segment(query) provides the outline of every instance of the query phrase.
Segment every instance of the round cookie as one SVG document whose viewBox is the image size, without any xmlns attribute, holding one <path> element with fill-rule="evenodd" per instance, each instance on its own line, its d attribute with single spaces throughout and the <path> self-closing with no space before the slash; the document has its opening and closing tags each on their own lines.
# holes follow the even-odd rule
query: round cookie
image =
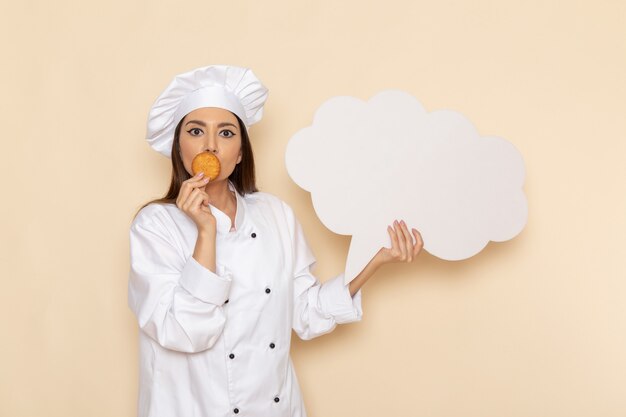
<svg viewBox="0 0 626 417">
<path fill-rule="evenodd" d="M 213 153 L 209 152 L 202 152 L 194 157 L 192 161 L 192 169 L 193 175 L 195 175 L 202 171 L 204 172 L 204 177 L 213 180 L 219 175 L 221 166 L 219 160 Z"/>
</svg>

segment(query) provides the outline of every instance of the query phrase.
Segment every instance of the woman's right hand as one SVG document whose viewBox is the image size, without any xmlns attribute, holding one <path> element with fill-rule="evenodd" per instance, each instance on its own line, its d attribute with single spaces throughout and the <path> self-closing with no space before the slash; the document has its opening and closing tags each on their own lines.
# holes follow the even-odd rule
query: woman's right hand
<svg viewBox="0 0 626 417">
<path fill-rule="evenodd" d="M 184 181 L 181 186 L 176 203 L 177 207 L 190 217 L 196 224 L 199 232 L 206 232 L 215 233 L 216 229 L 216 220 L 211 211 L 208 205 L 210 203 L 208 194 L 204 191 L 204 187 L 208 184 L 210 178 L 204 178 L 202 172 Z"/>
</svg>

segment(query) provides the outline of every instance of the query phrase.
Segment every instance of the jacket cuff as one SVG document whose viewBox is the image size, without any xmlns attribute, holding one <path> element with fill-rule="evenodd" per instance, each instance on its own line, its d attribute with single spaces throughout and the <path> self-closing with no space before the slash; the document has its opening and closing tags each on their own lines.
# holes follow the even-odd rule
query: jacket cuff
<svg viewBox="0 0 626 417">
<path fill-rule="evenodd" d="M 202 265 L 191 255 L 183 268 L 180 280 L 180 285 L 191 294 L 195 297 L 205 302 L 221 305 L 228 299 L 232 277 L 225 269 L 218 265 L 217 271 L 219 275 L 211 271 Z"/>
<path fill-rule="evenodd" d="M 320 292 L 320 300 L 323 311 L 331 315 L 338 324 L 347 323 L 361 320 L 362 316 L 361 295 L 361 288 L 354 295 L 350 297 L 349 284 L 344 284 L 344 275 L 342 274 L 334 278 L 323 283 Z"/>
</svg>

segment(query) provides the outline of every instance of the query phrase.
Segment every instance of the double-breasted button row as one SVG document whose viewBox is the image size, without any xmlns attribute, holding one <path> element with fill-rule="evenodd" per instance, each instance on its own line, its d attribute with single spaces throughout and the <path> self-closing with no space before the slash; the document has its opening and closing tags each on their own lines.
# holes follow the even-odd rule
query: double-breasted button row
<svg viewBox="0 0 626 417">
<path fill-rule="evenodd" d="M 275 343 L 271 342 L 269 345 L 270 348 L 273 349 L 276 347 Z M 235 358 L 235 354 L 233 353 L 231 353 L 228 355 L 230 359 L 234 359 Z"/>
<path fill-rule="evenodd" d="M 274 398 L 274 402 L 278 403 L 280 400 L 281 399 L 277 396 L 275 397 Z M 236 414 L 238 414 L 240 410 L 238 408 L 234 408 L 233 411 Z"/>
<path fill-rule="evenodd" d="M 273 349 L 276 347 L 275 343 L 271 342 L 269 345 L 270 348 Z M 228 355 L 230 359 L 234 359 L 235 358 L 235 354 L 233 353 L 231 353 Z"/>
<path fill-rule="evenodd" d="M 271 290 L 268 286 L 266 289 L 265 287 L 265 292 L 266 294 L 270 294 L 271 292 Z M 229 301 L 229 299 L 228 299 L 224 301 L 224 304 L 227 304 Z"/>
</svg>

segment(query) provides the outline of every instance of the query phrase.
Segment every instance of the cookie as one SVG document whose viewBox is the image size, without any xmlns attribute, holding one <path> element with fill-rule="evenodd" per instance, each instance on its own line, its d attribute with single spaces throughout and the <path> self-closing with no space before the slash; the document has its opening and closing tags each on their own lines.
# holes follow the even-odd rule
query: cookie
<svg viewBox="0 0 626 417">
<path fill-rule="evenodd" d="M 192 164 L 192 169 L 193 175 L 195 175 L 202 171 L 204 172 L 204 177 L 213 180 L 218 177 L 221 168 L 219 159 L 211 152 L 202 152 L 194 157 Z"/>
</svg>

